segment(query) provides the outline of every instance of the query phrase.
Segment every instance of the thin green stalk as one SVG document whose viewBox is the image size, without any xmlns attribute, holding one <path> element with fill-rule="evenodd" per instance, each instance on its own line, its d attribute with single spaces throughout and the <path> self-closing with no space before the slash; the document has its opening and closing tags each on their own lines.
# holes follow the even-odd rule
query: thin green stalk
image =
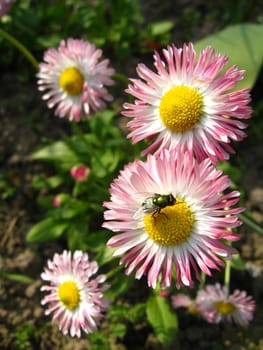
<svg viewBox="0 0 263 350">
<path fill-rule="evenodd" d="M 37 71 L 38 71 L 39 67 L 38 62 L 25 46 L 16 39 L 11 35 L 2 29 L 0 27 L 0 35 L 8 41 L 13 45 L 24 55 Z"/>
<path fill-rule="evenodd" d="M 115 268 L 105 274 L 107 278 L 107 280 L 111 278 L 113 276 L 118 272 L 123 269 L 123 265 L 117 265 Z"/>
<path fill-rule="evenodd" d="M 125 85 L 128 85 L 129 81 L 129 80 L 125 75 L 118 73 L 114 73 L 112 76 L 113 79 L 116 80 L 122 81 Z"/>
<path fill-rule="evenodd" d="M 200 290 L 203 289 L 206 281 L 206 275 L 202 270 L 201 273 L 201 281 L 199 285 L 199 288 Z"/>
<path fill-rule="evenodd" d="M 248 217 L 247 215 L 243 214 L 239 214 L 239 218 L 248 226 L 254 230 L 261 235 L 263 235 L 263 227 L 259 226 L 253 219 Z"/>
<path fill-rule="evenodd" d="M 228 260 L 226 262 L 225 272 L 224 279 L 224 284 L 226 288 L 228 293 L 229 293 L 230 286 L 231 270 L 231 262 L 232 261 Z"/>
</svg>

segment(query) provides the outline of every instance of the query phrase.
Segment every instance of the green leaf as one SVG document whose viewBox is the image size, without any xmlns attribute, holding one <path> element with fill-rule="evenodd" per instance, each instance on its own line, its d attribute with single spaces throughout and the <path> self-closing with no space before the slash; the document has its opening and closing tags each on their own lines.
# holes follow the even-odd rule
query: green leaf
<svg viewBox="0 0 263 350">
<path fill-rule="evenodd" d="M 245 264 L 240 255 L 238 254 L 234 254 L 232 257 L 231 263 L 231 267 L 233 267 L 235 269 L 240 270 L 244 270 L 245 268 Z"/>
<path fill-rule="evenodd" d="M 109 327 L 109 331 L 112 337 L 113 336 L 121 339 L 125 336 L 127 329 L 126 325 L 121 323 L 116 323 L 118 324 L 110 324 Z"/>
<path fill-rule="evenodd" d="M 19 282 L 26 283 L 30 283 L 34 282 L 34 280 L 28 276 L 21 274 L 12 273 L 8 273 L 0 271 L 0 277 L 6 278 L 12 280 Z"/>
<path fill-rule="evenodd" d="M 149 323 L 151 324 L 154 330 L 156 335 L 161 343 L 168 345 L 172 343 L 177 333 L 178 327 L 178 323 L 176 314 L 172 311 L 167 299 L 162 297 L 158 295 L 153 295 L 149 297 L 146 306 L 146 312 Z"/>
<path fill-rule="evenodd" d="M 262 43 L 263 31 L 263 24 L 257 24 L 247 23 L 245 24 L 241 24 L 230 26 L 219 32 L 205 38 L 195 43 L 195 48 L 197 52 L 209 45 L 211 45 L 216 51 L 229 57 L 229 66 L 237 64 L 239 68 L 246 70 L 244 79 L 238 83 L 237 88 L 253 87 L 261 67 L 263 59 L 263 47 Z"/>
<path fill-rule="evenodd" d="M 27 242 L 32 243 L 36 243 L 45 242 L 56 239 L 57 238 L 61 236 L 68 226 L 68 223 L 64 222 L 61 221 L 57 222 L 51 217 L 44 219 L 32 227 L 27 234 L 26 238 Z"/>
<path fill-rule="evenodd" d="M 150 28 L 152 35 L 161 35 L 168 32 L 174 27 L 174 23 L 171 21 L 159 21 L 161 22 L 156 22 L 152 24 L 151 24 Z"/>
<path fill-rule="evenodd" d="M 40 160 L 49 161 L 57 164 L 67 169 L 68 169 L 74 165 L 79 163 L 79 159 L 76 153 L 63 141 L 57 141 L 48 146 L 44 147 L 37 151 L 32 154 L 31 157 L 34 160 Z"/>
<path fill-rule="evenodd" d="M 145 317 L 145 304 L 143 303 L 139 303 L 127 310 L 127 316 L 130 322 L 134 323 L 133 324 L 137 323 Z"/>
<path fill-rule="evenodd" d="M 108 344 L 108 339 L 104 333 L 98 331 L 90 334 L 89 335 L 89 339 L 91 343 L 89 349 L 90 350 L 111 350 L 110 346 Z"/>
</svg>

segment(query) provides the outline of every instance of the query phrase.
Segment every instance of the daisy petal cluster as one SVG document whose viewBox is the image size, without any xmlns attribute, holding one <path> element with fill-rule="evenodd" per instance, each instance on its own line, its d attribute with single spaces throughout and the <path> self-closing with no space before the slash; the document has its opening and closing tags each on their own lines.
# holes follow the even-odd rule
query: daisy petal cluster
<svg viewBox="0 0 263 350">
<path fill-rule="evenodd" d="M 237 241 L 240 237 L 229 229 L 240 226 L 240 222 L 237 215 L 243 209 L 232 207 L 239 201 L 239 191 L 227 191 L 231 181 L 227 176 L 223 176 L 221 170 L 217 170 L 209 159 L 198 162 L 191 152 L 178 153 L 174 150 L 164 150 L 159 157 L 148 155 L 146 161 L 136 160 L 125 167 L 111 185 L 110 190 L 111 197 L 109 202 L 104 203 L 105 210 L 103 227 L 118 233 L 108 241 L 108 246 L 115 248 L 114 256 L 124 255 L 120 261 L 125 267 L 128 275 L 135 271 L 135 278 L 140 279 L 143 275 L 147 276 L 148 286 L 155 288 L 160 278 L 161 288 L 169 287 L 172 282 L 172 270 L 176 271 L 176 287 L 193 286 L 193 272 L 200 280 L 200 270 L 211 276 L 211 269 L 220 269 L 224 264 L 221 258 L 231 259 L 235 250 L 223 241 Z M 164 200 L 165 205 L 161 206 Z"/>
<path fill-rule="evenodd" d="M 108 66 L 110 60 L 106 59 L 101 60 L 102 50 L 98 49 L 92 44 L 87 41 L 69 38 L 66 41 L 62 40 L 58 48 L 59 49 L 51 48 L 44 53 L 44 62 L 39 64 L 38 83 L 40 91 L 45 91 L 42 99 L 47 100 L 48 107 L 52 108 L 56 106 L 55 115 L 77 121 L 89 115 L 93 112 L 106 107 L 105 101 L 111 101 L 112 97 L 108 92 L 106 87 L 112 85 L 113 81 L 110 77 L 115 71 Z"/>
<path fill-rule="evenodd" d="M 196 298 L 196 305 L 198 309 L 201 316 L 210 323 L 231 322 L 235 323 L 242 326 L 248 324 L 253 318 L 253 314 L 256 306 L 255 302 L 252 297 L 247 295 L 245 291 L 236 290 L 231 294 L 229 294 L 226 288 L 218 283 L 214 285 L 207 285 L 204 289 L 199 291 Z"/>
<path fill-rule="evenodd" d="M 96 330 L 99 322 L 107 308 L 109 303 L 103 296 L 103 291 L 109 288 L 105 285 L 99 286 L 105 282 L 105 275 L 94 276 L 98 270 L 98 264 L 94 261 L 89 261 L 88 254 L 80 251 L 75 251 L 73 255 L 68 251 L 63 251 L 63 253 L 54 255 L 53 260 L 49 260 L 45 269 L 41 276 L 41 278 L 50 284 L 41 286 L 41 290 L 49 293 L 42 299 L 42 305 L 48 306 L 45 312 L 46 315 L 53 313 L 52 322 L 59 322 L 59 328 L 64 335 L 69 334 L 73 337 L 75 336 L 80 337 L 82 331 L 86 333 L 91 333 Z"/>
<path fill-rule="evenodd" d="M 137 72 L 140 79 L 130 79 L 131 83 L 126 91 L 136 98 L 134 103 L 125 103 L 123 114 L 131 119 L 127 125 L 130 132 L 129 136 L 134 144 L 145 139 L 151 142 L 150 146 L 143 151 L 143 155 L 154 152 L 159 155 L 163 148 L 170 150 L 174 148 L 181 153 L 190 150 L 196 157 L 200 161 L 208 157 L 214 162 L 230 159 L 228 155 L 235 152 L 230 145 L 230 141 L 241 141 L 246 135 L 243 130 L 248 126 L 242 121 L 251 117 L 252 110 L 248 105 L 250 98 L 249 89 L 232 90 L 243 77 L 244 71 L 238 70 L 237 66 L 232 66 L 223 72 L 229 59 L 224 55 L 216 54 L 212 47 L 203 48 L 198 57 L 191 42 L 179 49 L 172 45 L 162 50 L 163 58 L 155 51 L 154 58 L 154 63 L 157 73 L 150 69 L 142 63 L 137 66 Z"/>
</svg>

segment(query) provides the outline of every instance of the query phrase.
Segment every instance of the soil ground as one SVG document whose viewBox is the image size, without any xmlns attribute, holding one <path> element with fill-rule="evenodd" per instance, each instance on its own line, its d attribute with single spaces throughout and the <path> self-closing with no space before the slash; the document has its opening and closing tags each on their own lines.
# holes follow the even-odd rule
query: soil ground
<svg viewBox="0 0 263 350">
<path fill-rule="evenodd" d="M 29 156 L 32 150 L 36 148 L 43 139 L 48 138 L 58 139 L 62 130 L 67 130 L 67 121 L 58 120 L 48 113 L 45 105 L 41 102 L 33 81 L 25 83 L 18 82 L 16 73 L 11 71 L 1 73 L 1 85 L 6 88 L 0 90 L 0 118 L 1 122 L 0 135 L 0 147 L 1 171 L 8 177 L 8 182 L 15 190 L 14 195 L 5 200 L 1 200 L 0 211 L 0 270 L 9 273 L 21 273 L 31 277 L 35 281 L 27 284 L 4 278 L 0 279 L 0 349 L 4 349 L 75 350 L 87 349 L 89 344 L 87 339 L 78 340 L 65 337 L 58 331 L 56 326 L 53 327 L 45 316 L 39 302 L 42 297 L 39 290 L 41 283 L 39 276 L 48 259 L 60 248 L 56 243 L 41 245 L 28 245 L 25 241 L 25 236 L 31 226 L 41 218 L 41 213 L 36 203 L 36 193 L 32 187 L 32 179 L 35 174 L 45 170 L 42 165 L 31 162 Z M 257 307 L 254 320 L 250 326 L 243 328 L 226 325 L 213 326 L 189 315 L 183 310 L 179 310 L 180 331 L 175 341 L 168 349 L 172 350 L 209 349 L 254 350 L 263 350 L 263 237 L 244 225 L 241 230 L 241 237 L 239 249 L 246 264 L 245 271 L 233 271 L 233 285 L 246 291 L 256 299 Z M 257 144 L 249 137 L 250 133 L 248 130 L 248 138 L 236 147 L 239 159 L 245 169 L 239 182 L 244 191 L 244 205 L 258 224 L 263 224 L 263 140 L 257 140 Z M 112 349 L 121 350 L 149 349 L 162 350 L 161 346 L 148 326 L 143 324 L 134 329 L 131 325 L 125 340 L 112 345 Z M 171 4 L 160 6 L 160 1 L 152 2 L 152 8 L 147 14 L 149 21 L 167 17 Z M 218 28 L 218 22 L 206 22 L 199 30 L 200 37 L 211 30 Z M 258 99 L 263 86 L 260 80 L 252 93 Z M 38 334 L 34 329 L 42 329 Z M 187 5 L 188 1 L 181 1 Z M 30 111 L 27 116 L 26 111 Z"/>
</svg>

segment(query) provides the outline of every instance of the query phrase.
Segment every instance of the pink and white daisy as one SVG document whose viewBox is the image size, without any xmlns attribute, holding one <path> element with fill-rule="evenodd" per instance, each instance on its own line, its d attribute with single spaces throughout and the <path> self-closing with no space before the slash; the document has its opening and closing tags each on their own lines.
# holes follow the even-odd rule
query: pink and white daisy
<svg viewBox="0 0 263 350">
<path fill-rule="evenodd" d="M 41 291 L 45 291 L 50 293 L 43 298 L 41 304 L 44 305 L 48 304 L 48 307 L 44 314 L 48 315 L 54 312 L 52 322 L 59 322 L 59 328 L 64 335 L 69 334 L 73 337 L 75 336 L 80 337 L 82 331 L 86 333 L 91 333 L 96 330 L 99 322 L 107 308 L 109 303 L 103 296 L 103 291 L 109 287 L 105 286 L 101 287 L 99 285 L 105 281 L 105 275 L 100 275 L 94 277 L 98 270 L 98 264 L 94 261 L 89 261 L 88 254 L 80 251 L 75 251 L 73 255 L 69 251 L 65 251 L 61 254 L 55 254 L 52 261 L 48 261 L 47 266 L 41 276 L 44 281 L 48 281 L 50 285 L 45 285 L 41 287 Z"/>
<path fill-rule="evenodd" d="M 87 41 L 69 38 L 66 41 L 62 40 L 58 49 L 52 48 L 48 49 L 44 55 L 44 62 L 39 64 L 38 83 L 40 91 L 48 90 L 43 96 L 43 100 L 47 100 L 47 104 L 50 109 L 56 106 L 55 115 L 62 117 L 66 117 L 70 120 L 80 121 L 80 119 L 91 114 L 92 109 L 94 111 L 105 108 L 105 101 L 111 101 L 112 97 L 108 92 L 105 86 L 109 86 L 113 84 L 113 80 L 109 77 L 114 73 L 113 69 L 108 67 L 109 59 L 100 60 L 102 55 L 102 50 L 98 49 L 92 44 Z"/>
<path fill-rule="evenodd" d="M 207 285 L 204 289 L 199 291 L 196 298 L 196 305 L 202 317 L 210 323 L 233 322 L 239 325 L 245 325 L 249 323 L 253 318 L 253 314 L 256 306 L 255 302 L 252 297 L 247 295 L 245 291 L 236 290 L 231 294 L 229 294 L 225 286 L 222 286 L 218 283 L 214 285 Z"/>
<path fill-rule="evenodd" d="M 146 161 L 137 160 L 127 165 L 110 187 L 111 199 L 103 204 L 107 209 L 104 214 L 105 220 L 102 226 L 112 231 L 121 233 L 114 236 L 107 242 L 109 246 L 115 248 L 114 256 L 124 255 L 120 262 L 124 264 L 128 275 L 136 270 L 135 278 L 140 279 L 143 275 L 147 275 L 148 285 L 155 288 L 160 276 L 161 288 L 170 287 L 172 280 L 172 272 L 175 267 L 176 275 L 176 284 L 178 288 L 182 285 L 193 287 L 192 272 L 200 279 L 200 269 L 211 276 L 211 269 L 217 269 L 224 264 L 220 257 L 230 259 L 232 253 L 236 250 L 225 244 L 223 240 L 235 241 L 239 239 L 238 235 L 228 229 L 240 226 L 237 215 L 243 209 L 231 207 L 239 201 L 239 192 L 234 191 L 223 194 L 230 184 L 228 176 L 222 176 L 222 171 L 216 169 L 208 158 L 199 163 L 190 152 L 182 154 L 172 151 L 164 150 L 158 158 L 149 154 Z M 169 203 L 161 208 L 153 204 L 153 198 L 155 202 L 160 200 Z M 175 198 L 175 203 L 169 199 Z"/>
<path fill-rule="evenodd" d="M 156 73 L 141 63 L 137 67 L 137 73 L 141 79 L 130 79 L 132 83 L 128 87 L 127 92 L 135 97 L 135 103 L 125 103 L 123 115 L 132 118 L 127 125 L 130 132 L 129 136 L 134 144 L 145 139 L 153 143 L 143 151 L 143 155 L 154 152 L 158 155 L 163 148 L 170 149 L 174 148 L 183 153 L 187 150 L 193 151 L 199 161 L 209 156 L 214 162 L 218 160 L 225 160 L 229 158 L 229 153 L 235 153 L 229 142 L 242 140 L 246 135 L 243 130 L 248 126 L 240 120 L 250 118 L 252 109 L 248 106 L 250 99 L 249 89 L 243 89 L 232 91 L 238 81 L 243 78 L 244 71 L 238 69 L 235 65 L 222 72 L 228 61 L 226 56 L 215 53 L 212 48 L 208 47 L 201 51 L 198 59 L 192 44 L 184 44 L 183 48 L 176 48 L 173 44 L 162 51 L 164 59 L 155 51 L 154 58 L 154 64 L 158 73 Z"/>
<path fill-rule="evenodd" d="M 0 17 L 4 15 L 9 12 L 15 1 L 16 0 L 0 0 Z"/>
</svg>

